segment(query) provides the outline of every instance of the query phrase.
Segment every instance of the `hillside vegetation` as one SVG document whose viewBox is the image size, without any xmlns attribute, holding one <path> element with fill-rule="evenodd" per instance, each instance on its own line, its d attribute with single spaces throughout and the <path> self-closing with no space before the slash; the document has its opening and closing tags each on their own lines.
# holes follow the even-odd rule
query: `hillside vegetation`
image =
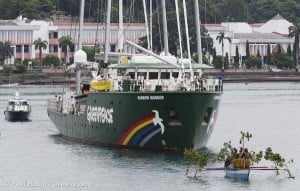
<svg viewBox="0 0 300 191">
<path fill-rule="evenodd" d="M 245 21 L 251 23 L 258 23 L 267 21 L 278 13 L 280 14 L 292 23 L 300 23 L 300 5 L 299 0 L 200 0 L 200 11 L 202 23 L 219 23 L 225 21 Z M 21 14 L 30 19 L 48 19 L 53 15 L 68 15 L 76 17 L 79 13 L 80 0 L 17 0 L 0 0 L 0 19 L 13 19 Z M 94 22 L 103 22 L 105 19 L 105 9 L 107 1 L 105 0 L 85 0 L 85 19 Z M 124 8 L 125 22 L 139 22 L 143 21 L 143 8 L 141 0 L 123 0 Z M 112 20 L 117 22 L 118 1 L 114 0 L 112 2 Z M 175 9 L 173 3 L 175 1 L 166 1 L 168 11 L 174 11 Z M 187 1 L 188 5 L 188 10 L 193 10 L 193 1 Z M 160 1 L 156 0 L 152 0 L 154 5 Z"/>
</svg>

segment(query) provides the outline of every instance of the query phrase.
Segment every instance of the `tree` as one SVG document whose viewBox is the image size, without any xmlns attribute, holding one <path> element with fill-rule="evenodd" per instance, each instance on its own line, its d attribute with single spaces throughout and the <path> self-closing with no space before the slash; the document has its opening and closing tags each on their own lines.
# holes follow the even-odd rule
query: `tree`
<svg viewBox="0 0 300 191">
<path fill-rule="evenodd" d="M 102 51 L 100 47 L 96 45 L 93 46 L 95 47 L 83 46 L 82 49 L 83 50 L 86 52 L 87 56 L 87 60 L 90 61 L 95 61 L 95 60 L 94 56 L 96 52 L 98 52 Z"/>
<path fill-rule="evenodd" d="M 0 42 L 0 57 L 3 62 L 4 60 L 4 64 L 6 62 L 9 57 L 10 59 L 13 54 L 12 48 L 11 47 L 11 43 L 8 41 L 4 42 L 6 43 Z"/>
<path fill-rule="evenodd" d="M 57 56 L 55 55 L 48 55 L 44 58 L 43 59 L 43 64 L 49 66 L 53 65 L 55 67 L 59 66 L 61 62 Z"/>
<path fill-rule="evenodd" d="M 69 61 L 69 56 L 68 54 L 70 49 L 74 47 L 73 39 L 68 35 L 67 36 L 63 36 L 60 38 L 59 39 L 59 46 L 62 50 L 64 53 L 64 61 L 66 65 Z"/>
<path fill-rule="evenodd" d="M 244 60 L 245 63 L 247 68 L 251 68 L 256 67 L 260 68 L 261 66 L 261 62 L 260 58 L 253 56 L 251 56 Z"/>
<path fill-rule="evenodd" d="M 261 57 L 260 50 L 258 48 L 257 51 L 256 57 L 260 58 Z"/>
<path fill-rule="evenodd" d="M 274 64 L 277 68 L 284 69 L 293 68 L 293 62 L 291 58 L 287 53 L 284 53 L 278 54 L 277 53 L 273 55 Z"/>
<path fill-rule="evenodd" d="M 220 32 L 218 36 L 217 35 L 216 40 L 218 40 L 220 45 L 221 42 L 222 50 L 222 72 L 224 72 L 224 40 L 228 40 L 230 44 L 231 42 L 231 38 L 229 37 L 225 37 L 225 36 L 224 32 Z"/>
<path fill-rule="evenodd" d="M 267 47 L 267 52 L 266 61 L 267 65 L 271 65 L 272 64 L 272 60 L 271 51 L 270 44 L 268 44 Z"/>
<path fill-rule="evenodd" d="M 217 3 L 216 6 L 217 12 L 219 17 L 222 18 L 230 18 L 235 21 L 245 21 L 246 17 L 246 7 L 244 1 L 240 0 L 224 0 L 220 3 Z"/>
<path fill-rule="evenodd" d="M 40 39 L 42 38 L 38 38 L 38 39 L 34 41 L 35 49 L 39 49 L 39 71 L 42 72 L 42 50 L 47 48 L 48 42 L 45 40 Z"/>
<path fill-rule="evenodd" d="M 236 47 L 234 59 L 234 64 L 235 70 L 238 66 L 239 68 L 239 50 L 237 45 Z"/>
<path fill-rule="evenodd" d="M 248 39 L 246 42 L 246 59 L 250 56 L 249 43 Z"/>
<path fill-rule="evenodd" d="M 21 73 L 19 74 L 24 73 L 26 72 L 26 65 L 23 63 L 19 62 L 15 64 L 16 72 L 17 73 Z"/>
<path fill-rule="evenodd" d="M 295 26 L 291 26 L 287 29 L 289 29 L 289 37 L 294 37 L 295 40 L 294 41 L 295 61 L 294 59 L 295 63 L 296 71 L 298 71 L 299 59 L 299 42 L 300 30 L 300 26 L 298 25 L 293 25 Z"/>
<path fill-rule="evenodd" d="M 287 48 L 287 53 L 290 58 L 292 58 L 292 51 L 290 43 Z"/>
</svg>

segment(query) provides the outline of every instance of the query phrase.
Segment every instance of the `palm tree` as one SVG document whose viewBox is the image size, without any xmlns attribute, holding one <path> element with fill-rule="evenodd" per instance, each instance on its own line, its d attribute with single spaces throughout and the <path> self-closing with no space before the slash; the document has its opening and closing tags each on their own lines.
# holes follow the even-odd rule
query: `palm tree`
<svg viewBox="0 0 300 191">
<path fill-rule="evenodd" d="M 225 36 L 224 32 L 220 32 L 218 36 L 217 35 L 216 40 L 220 41 L 218 42 L 221 43 L 222 47 L 222 72 L 224 72 L 224 40 L 228 40 L 230 44 L 231 42 L 231 38 L 229 37 L 225 37 Z"/>
<path fill-rule="evenodd" d="M 39 71 L 42 72 L 42 49 L 46 49 L 48 44 L 49 43 L 45 40 L 40 39 L 42 38 L 38 38 L 38 39 L 34 41 L 35 49 L 39 49 Z"/>
<path fill-rule="evenodd" d="M 8 41 L 4 42 L 6 43 L 0 42 L 0 55 L 1 61 L 2 59 L 5 63 L 9 57 L 10 59 L 13 54 L 13 51 L 11 47 L 11 43 Z"/>
<path fill-rule="evenodd" d="M 60 38 L 59 39 L 59 47 L 61 47 L 63 52 L 64 52 L 64 60 L 67 65 L 67 62 L 69 62 L 69 58 L 68 53 L 69 49 L 74 46 L 73 40 L 68 34 L 67 36 L 63 36 Z"/>
<path fill-rule="evenodd" d="M 298 71 L 299 59 L 299 42 L 300 30 L 300 26 L 298 25 L 293 25 L 295 26 L 291 26 L 287 29 L 289 29 L 289 37 L 293 37 L 295 38 L 294 43 L 294 47 L 295 51 L 294 49 L 296 55 L 295 55 L 296 71 Z"/>
</svg>

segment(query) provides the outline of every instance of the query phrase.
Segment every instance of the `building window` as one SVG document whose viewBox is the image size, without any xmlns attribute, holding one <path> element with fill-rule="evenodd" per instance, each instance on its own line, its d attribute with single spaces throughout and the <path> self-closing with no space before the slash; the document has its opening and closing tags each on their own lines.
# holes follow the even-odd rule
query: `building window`
<svg viewBox="0 0 300 191">
<path fill-rule="evenodd" d="M 149 72 L 149 79 L 158 79 L 158 72 Z"/>
<path fill-rule="evenodd" d="M 21 45 L 16 45 L 16 53 L 21 53 Z"/>
<path fill-rule="evenodd" d="M 58 32 L 53 32 L 53 38 L 58 38 Z"/>
<path fill-rule="evenodd" d="M 29 53 L 29 45 L 24 45 L 24 53 Z"/>
<path fill-rule="evenodd" d="M 55 45 L 53 47 L 53 52 L 58 52 L 58 47 L 59 46 Z"/>
<path fill-rule="evenodd" d="M 161 72 L 161 79 L 170 79 L 170 72 Z"/>
<path fill-rule="evenodd" d="M 54 39 L 58 38 L 58 32 L 51 32 L 48 34 L 49 38 L 50 39 Z"/>
<path fill-rule="evenodd" d="M 58 52 L 58 45 L 49 45 L 49 52 Z"/>
</svg>

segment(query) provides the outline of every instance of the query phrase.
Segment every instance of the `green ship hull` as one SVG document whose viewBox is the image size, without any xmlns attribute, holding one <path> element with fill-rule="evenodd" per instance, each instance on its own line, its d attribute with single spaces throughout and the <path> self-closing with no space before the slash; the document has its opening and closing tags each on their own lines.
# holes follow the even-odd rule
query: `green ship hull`
<svg viewBox="0 0 300 191">
<path fill-rule="evenodd" d="M 91 92 L 82 98 L 81 103 L 85 106 L 76 112 L 63 112 L 61 108 L 62 102 L 55 100 L 50 101 L 47 112 L 51 120 L 63 136 L 67 138 L 86 143 L 128 148 L 152 150 L 164 150 L 181 151 L 185 148 L 199 149 L 204 148 L 212 132 L 217 115 L 221 92 L 180 91 L 174 92 Z"/>
</svg>

